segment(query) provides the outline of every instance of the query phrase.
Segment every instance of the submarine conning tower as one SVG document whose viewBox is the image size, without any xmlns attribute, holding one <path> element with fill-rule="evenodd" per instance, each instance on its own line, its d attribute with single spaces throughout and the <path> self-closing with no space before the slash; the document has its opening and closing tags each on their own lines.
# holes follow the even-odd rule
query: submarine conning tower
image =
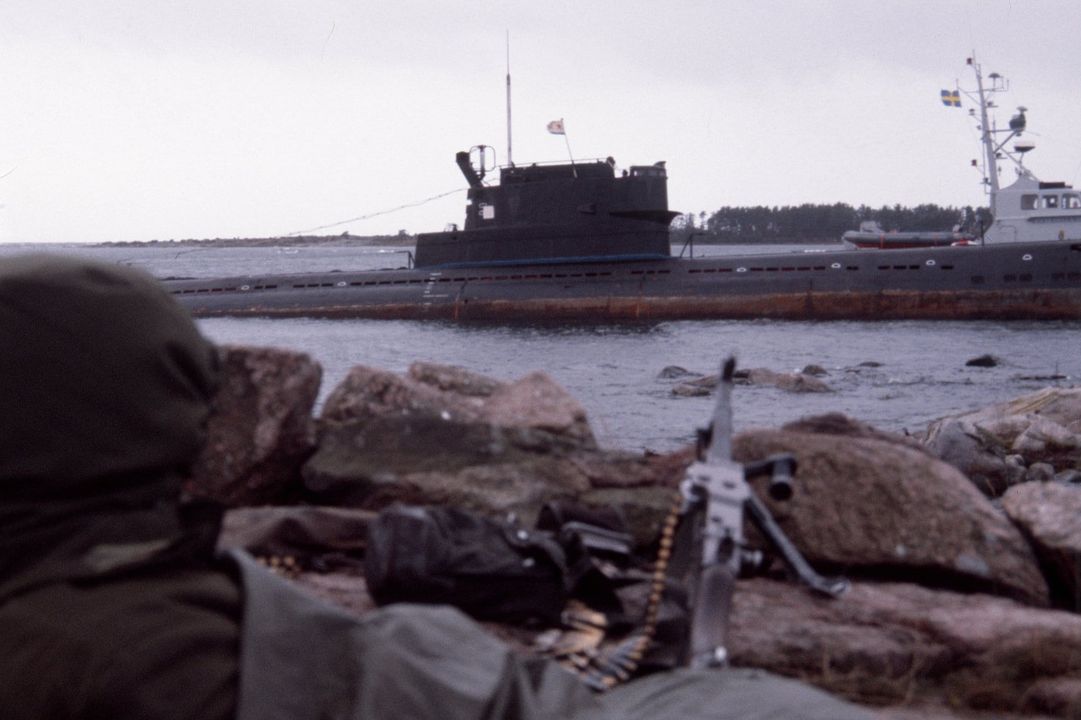
<svg viewBox="0 0 1081 720">
<path fill-rule="evenodd" d="M 470 163 L 468 153 L 460 152 L 455 158 L 470 186 L 464 228 L 418 235 L 415 256 L 416 267 L 449 267 L 590 262 L 655 259 L 670 256 L 669 223 L 678 214 L 667 209 L 667 176 L 663 161 L 650 166 L 632 166 L 618 173 L 613 159 L 568 163 L 551 163 L 501 167 L 499 184 L 487 185 Z"/>
</svg>

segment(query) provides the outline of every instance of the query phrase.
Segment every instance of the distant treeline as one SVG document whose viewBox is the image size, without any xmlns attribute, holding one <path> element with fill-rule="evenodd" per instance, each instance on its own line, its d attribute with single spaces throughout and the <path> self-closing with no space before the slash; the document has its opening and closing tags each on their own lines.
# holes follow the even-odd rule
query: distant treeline
<svg viewBox="0 0 1081 720">
<path fill-rule="evenodd" d="M 693 233 L 696 242 L 763 243 L 780 242 L 831 242 L 839 239 L 844 232 L 858 229 L 862 221 L 875 221 L 885 230 L 929 231 L 950 230 L 961 223 L 963 215 L 973 227 L 980 219 L 971 208 L 944 207 L 933 204 L 923 204 L 913 207 L 897 205 L 874 208 L 864 205 L 856 207 L 843 203 L 829 205 L 816 204 L 776 207 L 763 206 L 743 207 L 723 207 L 711 214 L 705 212 L 684 214 L 676 218 L 671 225 L 673 242 L 683 242 Z"/>
</svg>

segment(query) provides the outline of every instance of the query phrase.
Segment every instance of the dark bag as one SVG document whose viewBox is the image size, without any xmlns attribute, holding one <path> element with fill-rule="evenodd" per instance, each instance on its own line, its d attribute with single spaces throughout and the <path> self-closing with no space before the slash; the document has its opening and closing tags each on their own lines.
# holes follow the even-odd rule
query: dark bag
<svg viewBox="0 0 1081 720">
<path fill-rule="evenodd" d="M 401 602 L 452 604 L 478 619 L 514 622 L 539 621 L 545 623 L 557 622 L 569 595 L 565 555 L 557 542 L 547 534 L 524 529 L 511 523 L 501 523 L 454 508 L 426 508 L 407 506 L 394 506 L 382 512 L 369 526 L 364 569 L 369 592 L 379 605 Z"/>
</svg>

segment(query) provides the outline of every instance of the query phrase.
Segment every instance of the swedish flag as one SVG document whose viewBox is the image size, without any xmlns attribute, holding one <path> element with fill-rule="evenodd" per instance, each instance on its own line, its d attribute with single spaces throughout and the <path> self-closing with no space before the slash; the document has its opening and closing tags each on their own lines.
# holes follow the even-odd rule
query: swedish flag
<svg viewBox="0 0 1081 720">
<path fill-rule="evenodd" d="M 941 90 L 941 99 L 943 104 L 948 107 L 961 107 L 960 96 L 957 90 L 952 91 L 946 90 Z"/>
</svg>

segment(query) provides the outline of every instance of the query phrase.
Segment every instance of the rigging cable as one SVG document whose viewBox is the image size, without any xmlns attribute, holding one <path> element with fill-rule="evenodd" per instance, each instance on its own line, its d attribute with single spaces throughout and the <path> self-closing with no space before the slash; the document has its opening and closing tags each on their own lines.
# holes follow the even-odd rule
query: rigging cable
<svg viewBox="0 0 1081 720">
<path fill-rule="evenodd" d="M 344 220 L 308 229 L 287 233 L 282 237 L 304 235 L 339 226 L 350 223 L 366 220 L 408 208 L 417 207 L 426 203 L 464 191 L 467 188 L 459 188 L 429 197 L 419 201 L 405 204 L 392 208 Z"/>
</svg>

